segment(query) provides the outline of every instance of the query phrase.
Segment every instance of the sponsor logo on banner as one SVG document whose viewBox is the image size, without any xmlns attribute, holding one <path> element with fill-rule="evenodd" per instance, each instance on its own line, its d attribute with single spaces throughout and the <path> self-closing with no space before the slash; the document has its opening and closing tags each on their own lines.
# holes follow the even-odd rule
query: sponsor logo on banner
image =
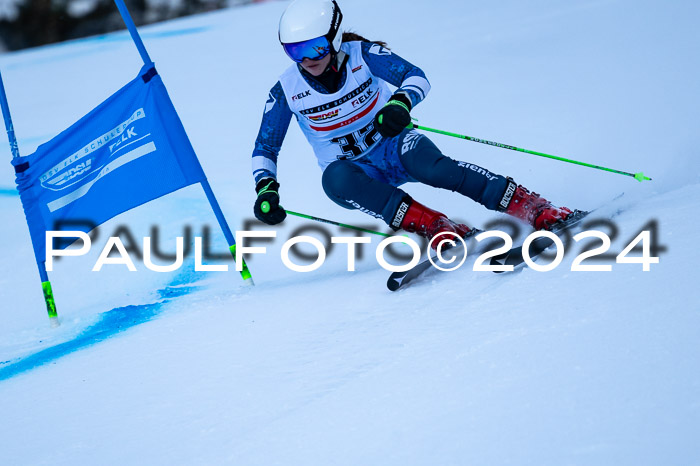
<svg viewBox="0 0 700 466">
<path fill-rule="evenodd" d="M 128 141 L 138 137 L 133 125 L 136 121 L 145 118 L 145 111 L 141 108 L 133 113 L 128 119 L 90 142 L 80 149 L 67 157 L 40 176 L 40 182 L 43 187 L 55 191 L 60 191 L 82 181 L 101 168 L 94 163 L 97 151 L 108 148 L 110 156 L 115 154 L 123 144 L 128 145 Z"/>
<path fill-rule="evenodd" d="M 54 191 L 61 191 L 71 188 L 68 192 L 46 204 L 51 213 L 66 206 L 88 194 L 94 184 L 114 171 L 144 156 L 157 151 L 151 133 L 142 134 L 138 121 L 147 118 L 143 108 L 139 108 L 126 120 L 87 144 L 82 148 L 64 159 L 39 177 L 42 187 Z"/>
</svg>

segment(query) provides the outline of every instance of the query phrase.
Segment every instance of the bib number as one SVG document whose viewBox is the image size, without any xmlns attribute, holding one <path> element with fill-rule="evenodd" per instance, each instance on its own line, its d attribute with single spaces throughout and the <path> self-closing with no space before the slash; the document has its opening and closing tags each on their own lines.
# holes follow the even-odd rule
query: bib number
<svg viewBox="0 0 700 466">
<path fill-rule="evenodd" d="M 372 146 L 376 143 L 379 138 L 378 132 L 374 127 L 373 122 L 370 122 L 368 125 L 361 129 L 343 136 L 331 139 L 331 142 L 338 144 L 342 153 L 337 158 L 341 160 L 352 160 L 358 158 L 368 150 Z"/>
</svg>

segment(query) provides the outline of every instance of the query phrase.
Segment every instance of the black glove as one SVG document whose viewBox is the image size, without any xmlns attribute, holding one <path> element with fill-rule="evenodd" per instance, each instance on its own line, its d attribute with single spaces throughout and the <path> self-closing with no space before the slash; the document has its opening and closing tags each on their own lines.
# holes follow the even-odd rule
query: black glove
<svg viewBox="0 0 700 466">
<path fill-rule="evenodd" d="M 273 178 L 264 178 L 256 184 L 256 191 L 258 196 L 254 206 L 254 214 L 257 219 L 269 225 L 275 225 L 281 223 L 286 217 L 286 212 L 279 204 L 280 198 L 278 192 L 280 184 Z"/>
<path fill-rule="evenodd" d="M 383 137 L 394 137 L 400 134 L 402 130 L 408 126 L 411 122 L 410 112 L 412 104 L 410 100 L 406 94 L 400 92 L 393 95 L 392 97 L 383 108 L 379 110 L 375 116 L 374 126 Z"/>
</svg>

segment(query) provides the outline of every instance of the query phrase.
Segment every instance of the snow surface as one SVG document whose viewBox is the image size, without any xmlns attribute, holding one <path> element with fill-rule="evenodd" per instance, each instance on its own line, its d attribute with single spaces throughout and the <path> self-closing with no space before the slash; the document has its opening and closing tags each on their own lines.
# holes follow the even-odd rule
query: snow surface
<svg viewBox="0 0 700 466">
<path fill-rule="evenodd" d="M 460 273 L 435 274 L 396 294 L 385 290 L 386 273 L 373 258 L 375 239 L 354 273 L 345 271 L 345 251 L 336 247 L 322 268 L 305 274 L 289 271 L 280 260 L 281 245 L 298 227 L 319 225 L 289 217 L 266 253 L 249 259 L 257 287 L 243 287 L 238 273 L 194 273 L 191 260 L 177 273 L 165 274 L 108 265 L 98 274 L 90 271 L 109 235 L 125 224 L 139 241 L 157 224 L 167 251 L 188 224 L 198 236 L 210 225 L 216 252 L 227 250 L 200 188 L 190 187 L 122 215 L 103 226 L 89 256 L 60 260 L 51 276 L 62 326 L 49 329 L 28 233 L 9 162 L 0 173 L 0 248 L 0 465 L 148 464 L 333 465 L 568 464 L 700 464 L 700 317 L 697 238 L 700 177 L 698 2 L 576 1 L 425 2 L 349 0 L 342 3 L 346 24 L 369 38 L 388 41 L 395 51 L 423 68 L 434 86 L 429 98 L 413 112 L 422 124 L 651 176 L 647 182 L 449 138 L 430 136 L 446 153 L 502 173 L 564 205 L 597 211 L 615 222 L 620 232 L 611 249 L 618 253 L 650 219 L 659 221 L 659 242 L 667 248 L 647 273 L 639 265 L 615 264 L 612 272 L 570 272 L 571 254 L 552 272 L 523 271 L 509 276 L 470 271 L 474 256 Z M 255 198 L 250 172 L 250 154 L 267 93 L 289 62 L 277 43 L 276 25 L 287 2 L 271 2 L 171 21 L 142 29 L 143 39 L 165 82 L 232 228 L 242 230 Z M 22 153 L 29 154 L 134 77 L 141 60 L 126 32 L 0 55 L 0 63 Z M 384 229 L 365 214 L 340 209 L 324 196 L 314 156 L 295 125 L 289 132 L 279 162 L 284 207 L 317 216 Z M 411 184 L 406 189 L 419 200 L 478 227 L 500 217 L 452 193 Z M 348 235 L 348 231 L 328 227 L 331 234 Z M 0 144 L 1 156 L 10 160 L 9 150 Z"/>
</svg>

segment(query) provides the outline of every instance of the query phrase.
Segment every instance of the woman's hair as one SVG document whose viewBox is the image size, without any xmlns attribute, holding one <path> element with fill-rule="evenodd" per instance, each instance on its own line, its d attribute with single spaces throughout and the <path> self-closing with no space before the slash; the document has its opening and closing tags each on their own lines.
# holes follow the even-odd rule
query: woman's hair
<svg viewBox="0 0 700 466">
<path fill-rule="evenodd" d="M 342 38 L 342 42 L 359 41 L 365 42 L 369 42 L 377 44 L 384 48 L 389 49 L 387 43 L 382 41 L 371 41 L 358 34 L 354 32 L 343 32 Z"/>
</svg>

